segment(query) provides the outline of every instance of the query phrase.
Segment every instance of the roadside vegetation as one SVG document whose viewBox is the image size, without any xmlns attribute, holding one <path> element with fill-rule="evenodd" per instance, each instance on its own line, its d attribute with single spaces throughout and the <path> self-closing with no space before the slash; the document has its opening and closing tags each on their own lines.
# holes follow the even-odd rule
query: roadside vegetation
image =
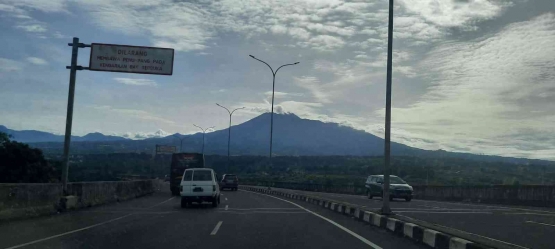
<svg viewBox="0 0 555 249">
<path fill-rule="evenodd" d="M 57 162 L 48 162 L 45 158 L 42 151 L 38 149 L 31 148 L 26 144 L 10 140 L 10 136 L 5 133 L 0 133 L 0 183 L 40 183 L 59 182 L 61 165 Z"/>
</svg>

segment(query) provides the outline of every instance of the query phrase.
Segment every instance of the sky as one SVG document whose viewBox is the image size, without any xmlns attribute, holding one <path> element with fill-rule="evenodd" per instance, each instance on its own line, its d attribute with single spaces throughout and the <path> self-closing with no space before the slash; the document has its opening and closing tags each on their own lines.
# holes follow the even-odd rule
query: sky
<svg viewBox="0 0 555 249">
<path fill-rule="evenodd" d="M 272 83 L 272 73 L 267 66 L 249 57 L 253 55 L 274 67 L 295 62 L 300 64 L 283 68 L 276 74 L 275 111 L 279 113 L 293 113 L 303 118 L 339 123 L 383 137 L 384 129 L 387 44 L 388 1 L 298 0 L 271 1 L 231 0 L 210 1 L 126 0 L 0 0 L 0 124 L 16 130 L 32 129 L 64 134 L 68 93 L 71 49 L 67 44 L 75 36 L 83 43 L 104 43 L 175 48 L 173 76 L 87 71 L 78 71 L 73 122 L 73 135 L 83 135 L 93 132 L 137 138 L 176 133 L 187 134 L 199 132 L 194 125 L 227 129 L 229 115 L 215 103 L 231 108 L 246 107 L 233 114 L 233 124 L 239 124 L 270 110 Z M 392 117 L 392 140 L 417 148 L 555 160 L 555 16 L 555 2 L 551 0 L 396 0 L 394 7 Z M 79 65 L 87 67 L 90 49 L 79 49 Z"/>
</svg>

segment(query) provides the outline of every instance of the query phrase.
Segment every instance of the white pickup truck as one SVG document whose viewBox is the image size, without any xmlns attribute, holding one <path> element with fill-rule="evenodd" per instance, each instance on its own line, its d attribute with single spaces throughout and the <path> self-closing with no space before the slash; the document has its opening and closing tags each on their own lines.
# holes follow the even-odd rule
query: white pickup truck
<svg viewBox="0 0 555 249">
<path fill-rule="evenodd" d="M 220 189 L 214 171 L 208 168 L 191 168 L 185 170 L 180 185 L 181 205 L 182 209 L 194 202 L 200 203 L 205 202 L 211 202 L 213 207 L 217 207 L 220 202 Z"/>
</svg>

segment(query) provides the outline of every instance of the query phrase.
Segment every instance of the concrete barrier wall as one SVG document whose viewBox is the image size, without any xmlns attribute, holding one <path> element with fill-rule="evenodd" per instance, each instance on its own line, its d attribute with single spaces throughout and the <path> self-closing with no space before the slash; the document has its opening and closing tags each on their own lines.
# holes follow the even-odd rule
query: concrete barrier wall
<svg viewBox="0 0 555 249">
<path fill-rule="evenodd" d="M 555 207 L 555 186 L 524 185 L 516 186 L 509 186 L 498 185 L 494 186 L 413 186 L 414 190 L 415 198 L 424 199 L 440 200 L 461 201 L 492 203 L 516 205 L 536 206 L 547 207 Z"/>
<path fill-rule="evenodd" d="M 555 207 L 555 186 L 523 185 L 518 186 L 500 185 L 492 186 L 414 186 L 414 199 L 422 199 L 452 201 L 463 201 L 483 203 L 490 203 L 516 205 L 536 206 L 543 207 Z M 366 195 L 366 191 L 365 187 L 360 185 L 330 185 L 284 182 L 264 182 L 250 181 L 241 183 L 246 185 L 293 189 L 297 190 L 321 192 L 362 195 Z"/>
<path fill-rule="evenodd" d="M 60 198 L 62 194 L 62 186 L 59 184 L 0 184 L 0 220 L 3 220 L 15 218 L 36 216 L 42 214 L 57 213 Z"/>
<path fill-rule="evenodd" d="M 56 213 L 61 210 L 60 199 L 62 196 L 62 188 L 61 184 L 0 184 L 0 220 L 8 220 Z M 126 200 L 146 195 L 156 191 L 157 180 L 142 180 L 138 181 L 106 182 L 81 182 L 68 184 L 68 194 L 76 196 L 77 201 L 75 208 L 83 208 L 108 203 Z"/>
<path fill-rule="evenodd" d="M 77 208 L 88 207 L 108 203 L 127 200 L 153 193 L 155 189 L 154 184 L 152 180 L 140 180 L 138 181 L 125 181 L 103 182 L 81 182 L 68 184 L 68 195 L 78 196 Z"/>
</svg>

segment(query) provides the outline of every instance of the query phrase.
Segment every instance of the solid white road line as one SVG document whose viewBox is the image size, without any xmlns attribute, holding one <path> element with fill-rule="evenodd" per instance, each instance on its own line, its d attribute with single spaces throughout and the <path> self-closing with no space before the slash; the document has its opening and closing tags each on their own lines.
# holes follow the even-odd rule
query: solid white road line
<svg viewBox="0 0 555 249">
<path fill-rule="evenodd" d="M 526 221 L 526 223 L 532 223 L 542 225 L 555 227 L 555 225 L 551 224 L 544 223 L 531 221 Z"/>
<path fill-rule="evenodd" d="M 527 213 L 502 213 L 505 215 L 529 215 L 546 216 L 555 216 L 555 215 L 551 214 L 535 213 L 525 212 Z"/>
<path fill-rule="evenodd" d="M 441 208 L 425 208 L 427 209 L 419 208 L 392 208 L 392 210 L 397 211 L 395 210 L 404 211 L 487 211 L 506 210 L 504 209 L 459 209 Z"/>
<path fill-rule="evenodd" d="M 99 226 L 115 221 L 125 218 L 134 214 L 129 214 L 127 215 L 110 220 L 93 225 L 82 228 L 64 233 L 56 235 L 41 239 L 22 244 L 6 248 L 4 249 L 11 249 L 20 248 L 26 246 L 44 241 L 63 236 L 75 233 L 81 231 L 85 230 Z"/>
<path fill-rule="evenodd" d="M 492 212 L 483 212 L 477 211 L 479 212 L 474 212 L 454 211 L 456 212 L 446 211 L 441 212 L 435 211 L 394 211 L 397 213 L 425 213 L 444 214 L 492 214 Z"/>
<path fill-rule="evenodd" d="M 225 208 L 225 210 L 228 210 L 228 205 L 226 205 Z"/>
<path fill-rule="evenodd" d="M 241 190 L 242 191 L 266 196 L 270 197 L 289 203 L 298 207 L 306 211 L 307 212 L 312 214 L 334 225 L 344 231 L 355 237 L 364 243 L 370 246 L 375 249 L 382 249 L 381 247 L 375 244 L 363 237 L 355 233 L 350 230 L 331 220 L 325 217 L 311 211 L 293 202 L 276 197 L 269 195 L 253 192 Z"/>
<path fill-rule="evenodd" d="M 216 225 L 214 229 L 213 230 L 210 235 L 216 235 L 216 234 L 218 231 L 223 222 L 224 221 L 219 221 Z"/>
<path fill-rule="evenodd" d="M 227 197 L 226 199 L 225 197 L 225 201 L 228 201 Z"/>
<path fill-rule="evenodd" d="M 147 208 L 152 208 L 167 202 L 170 201 L 176 197 L 172 197 L 168 199 L 152 206 L 151 206 Z"/>
<path fill-rule="evenodd" d="M 163 214 L 176 213 L 176 211 L 137 211 L 132 214 Z M 108 210 L 106 211 L 83 211 L 86 213 L 130 213 L 127 211 L 120 210 L 122 211 L 116 210 Z"/>
<path fill-rule="evenodd" d="M 238 208 L 229 208 L 229 210 L 238 210 L 242 211 L 255 210 L 299 210 L 299 208 L 246 208 L 242 209 Z"/>
<path fill-rule="evenodd" d="M 287 212 L 283 211 L 251 211 L 245 212 L 235 211 L 229 210 L 231 211 L 220 211 L 218 212 L 225 213 L 242 214 L 242 215 L 251 214 L 308 214 L 307 212 L 303 211 L 291 211 Z"/>
</svg>

